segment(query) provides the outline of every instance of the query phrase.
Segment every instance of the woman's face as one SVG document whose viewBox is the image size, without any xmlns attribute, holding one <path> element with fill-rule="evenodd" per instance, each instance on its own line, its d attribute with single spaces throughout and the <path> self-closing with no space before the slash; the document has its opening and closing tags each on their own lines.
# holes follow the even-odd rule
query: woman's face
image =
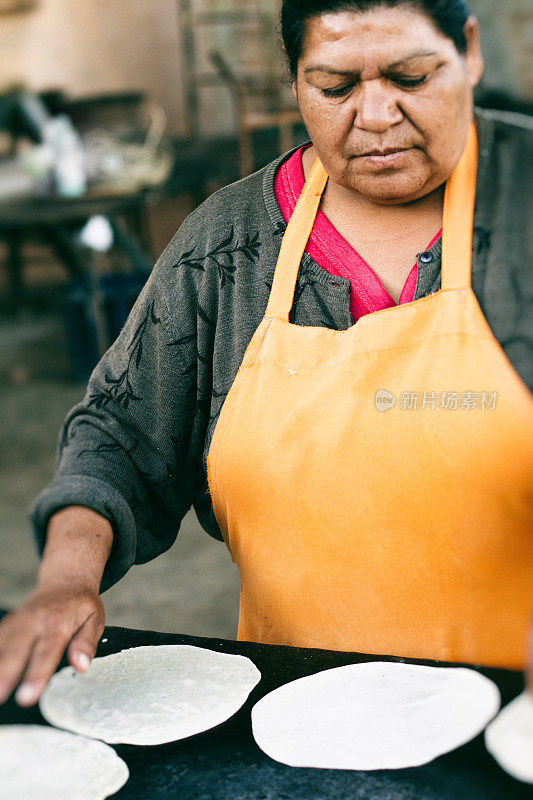
<svg viewBox="0 0 533 800">
<path fill-rule="evenodd" d="M 341 186 L 379 204 L 398 204 L 412 201 L 428 194 L 447 180 L 461 156 L 473 116 L 473 90 L 483 71 L 477 24 L 471 17 L 464 28 L 469 46 L 465 55 L 460 54 L 452 40 L 442 34 L 429 17 L 407 5 L 396 7 L 383 7 L 361 12 L 335 12 L 307 19 L 303 48 L 293 89 L 312 142 L 331 179 Z"/>
</svg>

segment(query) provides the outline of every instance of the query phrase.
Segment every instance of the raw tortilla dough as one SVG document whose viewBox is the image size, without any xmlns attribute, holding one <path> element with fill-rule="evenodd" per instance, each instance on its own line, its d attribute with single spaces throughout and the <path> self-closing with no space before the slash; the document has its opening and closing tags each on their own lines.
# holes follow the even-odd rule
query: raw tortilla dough
<svg viewBox="0 0 533 800">
<path fill-rule="evenodd" d="M 124 761 L 120 759 L 112 748 L 100 742 L 70 733 L 39 725 L 1 725 L 0 730 L 0 797 L 12 800 L 89 800 L 103 800 L 118 791 L 128 781 L 129 771 Z"/>
<path fill-rule="evenodd" d="M 500 707 L 499 690 L 492 681 L 472 670 L 464 668 L 441 668 L 390 662 L 370 662 L 331 669 L 286 684 L 261 699 L 252 710 L 253 734 L 258 745 L 271 758 L 291 766 L 367 770 L 408 768 L 421 765 L 465 743 L 481 732 Z"/>
<path fill-rule="evenodd" d="M 533 784 L 533 699 L 529 693 L 524 692 L 507 705 L 490 724 L 485 731 L 485 742 L 488 750 L 504 770 L 516 779 Z"/>
<path fill-rule="evenodd" d="M 56 726 L 111 743 L 124 743 L 140 745 L 152 745 L 178 740 L 209 729 L 227 720 L 241 707 L 261 676 L 254 664 L 246 657 L 185 645 L 164 645 L 131 648 L 109 656 L 94 659 L 88 672 L 82 675 L 68 666 L 53 676 L 39 703 L 41 712 L 47 721 Z"/>
</svg>

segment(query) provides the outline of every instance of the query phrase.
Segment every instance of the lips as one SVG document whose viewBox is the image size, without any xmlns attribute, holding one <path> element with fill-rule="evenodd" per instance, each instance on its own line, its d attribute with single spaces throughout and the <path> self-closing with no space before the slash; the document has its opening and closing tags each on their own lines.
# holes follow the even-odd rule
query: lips
<svg viewBox="0 0 533 800">
<path fill-rule="evenodd" d="M 404 151 L 410 148 L 390 148 L 382 150 L 375 150 L 364 153 L 359 157 L 368 157 L 375 156 L 382 157 L 393 154 L 401 152 L 406 152 Z"/>
</svg>

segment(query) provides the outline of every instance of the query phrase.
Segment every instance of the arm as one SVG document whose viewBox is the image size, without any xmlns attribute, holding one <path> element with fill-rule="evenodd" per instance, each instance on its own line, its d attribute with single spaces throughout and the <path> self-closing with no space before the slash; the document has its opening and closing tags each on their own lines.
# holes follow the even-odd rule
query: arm
<svg viewBox="0 0 533 800">
<path fill-rule="evenodd" d="M 204 278 L 204 271 L 179 269 L 175 249 L 182 246 L 179 233 L 156 265 L 115 344 L 106 353 L 91 376 L 85 398 L 69 412 L 60 435 L 54 481 L 35 501 L 30 514 L 42 560 L 37 585 L 20 610 L 8 615 L 0 627 L 0 703 L 22 678 L 17 700 L 27 706 L 36 701 L 66 649 L 69 662 L 78 670 L 87 670 L 104 626 L 104 613 L 99 594 L 121 578 L 133 564 L 146 562 L 171 546 L 194 495 L 209 408 L 198 386 L 198 372 L 203 369 L 203 386 L 211 387 L 205 376 L 207 365 L 197 363 L 197 291 Z M 204 343 L 203 354 L 209 356 L 209 345 Z"/>
<path fill-rule="evenodd" d="M 5 701 L 18 683 L 22 681 L 16 695 L 17 702 L 24 706 L 31 705 L 37 701 L 66 649 L 69 662 L 76 669 L 83 672 L 87 670 L 104 627 L 104 609 L 98 593 L 100 582 L 112 543 L 112 529 L 108 521 L 90 509 L 78 505 L 62 509 L 53 515 L 48 526 L 47 540 L 38 574 L 37 585 L 20 608 L 6 616 L 0 625 L 0 703 Z"/>
<path fill-rule="evenodd" d="M 48 519 L 62 507 L 78 505 L 90 508 L 109 521 L 113 532 L 113 543 L 102 577 L 100 591 L 104 591 L 118 581 L 134 563 L 145 563 L 169 548 L 176 538 L 181 520 L 192 504 L 198 471 L 197 453 L 203 438 L 197 378 L 198 373 L 196 339 L 197 318 L 196 273 L 175 268 L 173 247 L 169 247 L 154 269 L 117 340 L 102 358 L 91 376 L 84 399 L 68 413 L 60 435 L 54 481 L 36 499 L 30 512 L 39 551 L 45 546 Z"/>
</svg>

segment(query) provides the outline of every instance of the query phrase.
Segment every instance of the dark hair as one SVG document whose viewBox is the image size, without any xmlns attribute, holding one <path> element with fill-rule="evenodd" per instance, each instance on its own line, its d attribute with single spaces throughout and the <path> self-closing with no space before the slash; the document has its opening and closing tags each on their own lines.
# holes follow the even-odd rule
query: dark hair
<svg viewBox="0 0 533 800">
<path fill-rule="evenodd" d="M 342 11 L 359 11 L 363 12 L 378 6 L 390 7 L 403 6 L 410 6 L 426 14 L 443 34 L 452 39 L 459 52 L 464 53 L 466 49 L 466 40 L 464 34 L 464 25 L 470 13 L 465 0 L 283 0 L 281 12 L 281 31 L 292 77 L 296 76 L 298 63 L 303 47 L 306 19 L 323 14 Z"/>
</svg>

